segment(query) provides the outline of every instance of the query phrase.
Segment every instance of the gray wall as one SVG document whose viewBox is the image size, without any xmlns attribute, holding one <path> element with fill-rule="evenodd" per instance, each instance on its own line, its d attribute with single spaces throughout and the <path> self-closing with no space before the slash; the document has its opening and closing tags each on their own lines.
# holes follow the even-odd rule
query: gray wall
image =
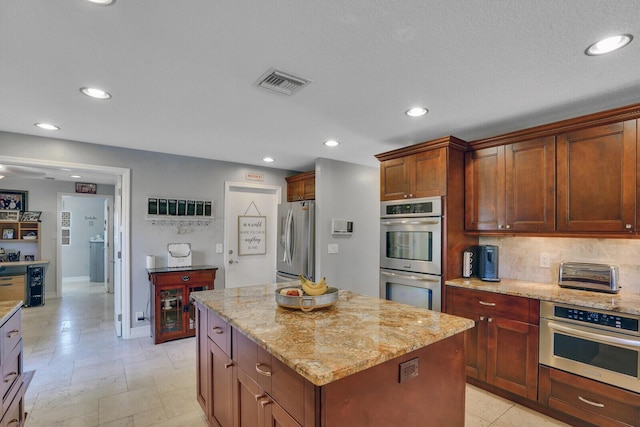
<svg viewBox="0 0 640 427">
<path fill-rule="evenodd" d="M 380 187 L 379 168 L 374 168 L 322 158 L 316 161 L 316 227 L 317 233 L 316 256 L 317 270 L 316 277 L 326 276 L 327 282 L 331 285 L 359 293 L 379 297 L 379 227 Z M 354 231 L 351 236 L 331 235 L 331 222 L 334 218 L 354 221 Z M 339 254 L 329 254 L 327 248 L 330 243 L 339 245 Z"/>
<path fill-rule="evenodd" d="M 179 156 L 40 137 L 0 132 L 0 152 L 7 156 L 116 167 L 131 169 L 131 312 L 147 311 L 149 288 L 146 271 L 146 255 L 158 255 L 157 267 L 166 265 L 166 244 L 173 242 L 189 242 L 192 246 L 194 264 L 208 264 L 223 267 L 223 254 L 215 254 L 215 243 L 223 243 L 223 198 L 225 181 L 244 182 L 245 172 L 255 172 L 264 175 L 264 184 L 286 187 L 285 176 L 290 176 L 295 172 L 183 156 Z M 208 226 L 194 227 L 190 233 L 178 235 L 176 227 L 153 225 L 145 219 L 147 197 L 157 195 L 213 200 L 215 220 Z M 74 183 L 55 183 L 56 190 L 46 188 L 37 181 L 38 185 L 29 196 L 29 209 L 43 211 L 43 233 L 42 258 L 56 259 L 56 241 L 49 238 L 55 230 L 56 195 L 58 191 L 74 193 Z M 55 265 L 50 265 L 47 274 L 46 292 L 55 292 Z M 0 187 L 10 189 L 28 189 L 18 183 L 8 184 L 5 177 Z M 219 270 L 215 285 L 224 286 L 223 270 Z M 141 323 L 134 323 L 130 326 L 141 326 Z M 224 145 L 220 143 L 220 149 L 224 151 Z"/>
<path fill-rule="evenodd" d="M 70 244 L 62 247 L 62 277 L 77 277 L 90 275 L 90 239 L 95 238 L 98 234 L 104 237 L 104 208 L 105 198 L 93 197 L 62 196 L 62 211 L 71 211 Z"/>
</svg>

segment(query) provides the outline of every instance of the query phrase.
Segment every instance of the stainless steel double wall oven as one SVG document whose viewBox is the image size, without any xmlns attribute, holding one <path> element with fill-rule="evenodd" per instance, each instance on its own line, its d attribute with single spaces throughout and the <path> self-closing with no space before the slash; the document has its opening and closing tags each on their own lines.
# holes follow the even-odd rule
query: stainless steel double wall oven
<svg viewBox="0 0 640 427">
<path fill-rule="evenodd" d="M 417 306 L 441 312 L 441 276 L 442 272 L 441 259 L 442 235 L 442 205 L 440 197 L 383 202 L 381 206 L 381 218 L 380 297 L 385 299 Z"/>
</svg>

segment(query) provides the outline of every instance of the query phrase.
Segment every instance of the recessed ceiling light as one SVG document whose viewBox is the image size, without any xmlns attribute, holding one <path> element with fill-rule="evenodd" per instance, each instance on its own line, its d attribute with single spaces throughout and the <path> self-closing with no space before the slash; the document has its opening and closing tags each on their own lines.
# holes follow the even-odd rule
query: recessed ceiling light
<svg viewBox="0 0 640 427">
<path fill-rule="evenodd" d="M 423 107 L 414 107 L 408 110 L 404 113 L 408 116 L 413 117 L 420 117 L 425 115 L 428 113 L 428 109 L 427 109 Z"/>
<path fill-rule="evenodd" d="M 83 177 L 80 175 L 70 175 L 70 178 L 79 179 Z"/>
<path fill-rule="evenodd" d="M 96 4 L 101 5 L 110 5 L 114 3 L 116 1 L 114 0 L 87 0 L 89 1 Z"/>
<path fill-rule="evenodd" d="M 335 140 L 327 140 L 324 144 L 325 146 L 332 147 L 338 146 L 340 143 L 339 141 Z"/>
<path fill-rule="evenodd" d="M 591 45 L 585 50 L 585 54 L 590 56 L 594 56 L 601 55 L 612 52 L 621 48 L 629 44 L 632 40 L 633 36 L 625 34 L 610 37 L 603 39 Z"/>
<path fill-rule="evenodd" d="M 97 99 L 109 99 L 111 98 L 111 94 L 99 88 L 84 87 L 80 89 L 82 93 L 90 97 Z"/>
<path fill-rule="evenodd" d="M 264 157 L 262 160 L 265 162 L 270 163 L 276 161 L 273 158 L 269 157 Z"/>
<path fill-rule="evenodd" d="M 57 126 L 51 124 L 45 123 L 35 123 L 34 125 L 39 128 L 46 130 L 58 130 L 61 129 Z"/>
</svg>

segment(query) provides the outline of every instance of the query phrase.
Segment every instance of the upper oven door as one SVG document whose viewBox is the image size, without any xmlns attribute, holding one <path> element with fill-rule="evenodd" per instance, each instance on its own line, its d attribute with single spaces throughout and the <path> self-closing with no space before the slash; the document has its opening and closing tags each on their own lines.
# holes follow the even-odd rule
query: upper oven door
<svg viewBox="0 0 640 427">
<path fill-rule="evenodd" d="M 416 217 L 412 218 L 381 218 L 381 268 L 385 268 L 440 275 L 441 271 L 441 217 Z"/>
</svg>

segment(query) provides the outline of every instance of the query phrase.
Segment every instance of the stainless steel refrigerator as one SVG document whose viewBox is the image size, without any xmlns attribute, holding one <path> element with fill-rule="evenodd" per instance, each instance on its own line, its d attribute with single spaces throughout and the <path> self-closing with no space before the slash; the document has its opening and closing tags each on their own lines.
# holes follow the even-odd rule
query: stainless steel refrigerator
<svg viewBox="0 0 640 427">
<path fill-rule="evenodd" d="M 299 202 L 283 203 L 278 206 L 278 229 L 277 262 L 277 282 L 298 280 L 298 275 L 303 275 L 310 279 L 315 281 L 315 201 L 301 201 Z"/>
</svg>

